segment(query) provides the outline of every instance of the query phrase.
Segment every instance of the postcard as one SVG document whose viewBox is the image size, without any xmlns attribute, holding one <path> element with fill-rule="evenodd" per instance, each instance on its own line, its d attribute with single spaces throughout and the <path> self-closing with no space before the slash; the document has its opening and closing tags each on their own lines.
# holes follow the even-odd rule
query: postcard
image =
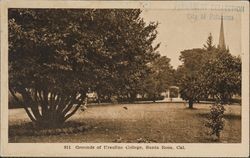
<svg viewBox="0 0 250 158">
<path fill-rule="evenodd" d="M 67 0 L 57 1 L 10 1 L 4 0 L 0 2 L 1 8 L 1 108 L 1 156 L 20 157 L 167 157 L 248 157 L 249 153 L 249 3 L 245 1 L 76 1 Z"/>
</svg>

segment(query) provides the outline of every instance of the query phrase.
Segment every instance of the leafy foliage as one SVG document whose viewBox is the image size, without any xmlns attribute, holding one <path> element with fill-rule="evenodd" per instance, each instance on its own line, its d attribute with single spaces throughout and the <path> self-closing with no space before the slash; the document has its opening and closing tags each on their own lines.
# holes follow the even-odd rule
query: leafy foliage
<svg viewBox="0 0 250 158">
<path fill-rule="evenodd" d="M 223 104 L 228 102 L 234 94 L 240 94 L 241 88 L 241 60 L 239 57 L 235 57 L 230 54 L 228 50 L 215 48 L 212 42 L 212 37 L 211 34 L 208 38 L 207 45 L 202 49 L 197 49 L 185 50 L 181 52 L 180 60 L 184 63 L 177 69 L 176 75 L 180 78 L 178 81 L 180 88 L 181 97 L 184 99 L 189 101 L 189 107 L 192 108 L 193 102 L 197 101 L 211 97 Z"/>
<path fill-rule="evenodd" d="M 157 23 L 151 23 L 147 25 L 140 16 L 141 11 L 138 9 L 62 9 L 9 9 L 9 87 L 10 92 L 19 103 L 22 104 L 31 120 L 37 124 L 44 126 L 55 126 L 61 124 L 75 113 L 82 103 L 89 89 L 96 92 L 101 96 L 124 93 L 123 90 L 132 91 L 140 81 L 143 76 L 146 65 L 156 55 L 155 51 L 159 46 L 153 47 L 152 43 L 157 34 Z M 19 93 L 21 98 L 16 97 Z"/>
<path fill-rule="evenodd" d="M 214 58 L 210 58 L 203 66 L 201 70 L 202 81 L 203 81 L 207 94 L 215 98 L 224 104 L 230 102 L 230 100 L 234 94 L 241 94 L 241 60 L 239 57 L 235 57 L 230 54 L 230 53 L 223 51 L 219 50 L 216 54 Z"/>
<path fill-rule="evenodd" d="M 189 104 L 189 108 L 193 108 L 193 103 L 200 100 L 202 98 L 203 94 L 202 92 L 203 92 L 201 85 L 201 84 L 198 77 L 196 76 L 194 77 L 190 76 L 186 76 L 188 77 L 184 77 L 181 79 L 180 88 L 181 86 L 180 91 L 181 96 L 184 100 L 188 100 Z"/>
<path fill-rule="evenodd" d="M 148 76 L 142 83 L 143 88 L 142 93 L 147 95 L 148 97 L 153 99 L 154 102 L 159 96 L 160 96 L 162 92 L 165 92 L 168 87 L 172 84 L 173 84 L 173 78 L 174 70 L 172 66 L 170 64 L 170 59 L 165 56 L 164 56 L 156 58 L 149 66 L 150 68 L 150 72 Z"/>
<path fill-rule="evenodd" d="M 211 50 L 215 49 L 215 45 L 213 45 L 213 38 L 211 33 L 210 33 L 206 42 L 207 43 L 203 45 L 204 47 L 207 51 L 211 51 Z"/>
<path fill-rule="evenodd" d="M 205 62 L 205 58 L 204 57 L 205 53 L 204 49 L 195 48 L 197 49 L 186 50 L 182 51 L 181 54 L 180 59 L 183 63 L 184 64 L 179 67 L 178 68 L 176 73 L 178 76 L 178 81 L 177 81 L 180 88 L 180 93 L 182 98 L 189 101 L 189 108 L 193 108 L 193 102 L 198 101 L 202 98 L 203 94 L 203 89 L 201 88 L 203 83 L 200 80 L 200 69 L 204 62 Z"/>
<path fill-rule="evenodd" d="M 204 125 L 207 125 L 205 126 L 211 129 L 211 133 L 209 134 L 213 135 L 216 135 L 217 140 L 218 139 L 220 138 L 220 134 L 224 127 L 224 117 L 223 119 L 225 109 L 223 105 L 219 103 L 217 103 L 217 102 L 213 104 L 210 109 L 210 113 L 209 115 L 208 122 Z"/>
</svg>

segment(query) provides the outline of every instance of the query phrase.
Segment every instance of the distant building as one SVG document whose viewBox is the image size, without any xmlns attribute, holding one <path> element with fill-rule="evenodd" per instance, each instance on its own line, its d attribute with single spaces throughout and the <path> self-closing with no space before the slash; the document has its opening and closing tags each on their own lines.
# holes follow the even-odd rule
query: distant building
<svg viewBox="0 0 250 158">
<path fill-rule="evenodd" d="M 166 91 L 161 94 L 163 97 L 164 95 L 164 97 L 163 101 L 170 102 L 177 102 L 181 101 L 182 103 L 183 99 L 180 97 L 179 88 L 180 87 L 174 86 L 170 86 Z M 175 91 L 176 93 L 174 94 L 171 92 Z"/>
<path fill-rule="evenodd" d="M 219 43 L 217 47 L 217 48 L 229 51 L 229 47 L 228 46 L 226 47 L 225 39 L 224 32 L 223 20 L 223 16 L 221 16 L 221 21 L 220 30 L 219 39 Z"/>
<path fill-rule="evenodd" d="M 221 21 L 220 32 L 219 41 L 218 48 L 222 49 L 226 49 L 225 41 L 224 34 L 223 20 L 223 16 L 221 16 Z"/>
</svg>

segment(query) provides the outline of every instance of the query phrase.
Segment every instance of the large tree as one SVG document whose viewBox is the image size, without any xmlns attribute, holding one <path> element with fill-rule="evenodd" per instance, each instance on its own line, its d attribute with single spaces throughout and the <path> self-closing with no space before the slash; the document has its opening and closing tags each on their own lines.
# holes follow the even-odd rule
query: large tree
<svg viewBox="0 0 250 158">
<path fill-rule="evenodd" d="M 218 102 L 226 102 L 235 94 L 239 94 L 241 87 L 241 58 L 232 56 L 229 52 L 229 50 L 216 48 L 213 44 L 212 36 L 209 35 L 208 39 L 204 47 L 205 48 L 186 50 L 182 51 L 181 54 L 180 59 L 183 63 L 177 70 L 177 75 L 180 78 L 178 83 L 180 87 L 180 92 L 182 98 L 189 101 L 189 107 L 192 108 L 194 102 L 211 97 L 215 98 Z"/>
<path fill-rule="evenodd" d="M 151 23 L 147 25 L 140 16 L 141 11 L 137 9 L 123 9 L 119 10 L 113 9 L 77 9 L 73 10 L 69 9 L 9 9 L 9 91 L 13 96 L 24 108 L 31 120 L 40 126 L 47 127 L 54 127 L 60 125 L 74 114 L 78 109 L 84 100 L 89 89 L 98 92 L 100 95 L 106 92 L 109 94 L 118 93 L 120 89 L 126 86 L 131 82 L 139 80 L 138 78 L 132 78 L 130 82 L 125 82 L 120 82 L 123 77 L 138 75 L 142 77 L 141 72 L 145 66 L 152 58 L 156 49 L 151 45 L 157 34 L 156 30 L 157 24 Z M 21 97 L 16 96 L 21 95 Z"/>
<path fill-rule="evenodd" d="M 165 92 L 167 88 L 173 84 L 174 76 L 174 70 L 172 66 L 170 64 L 170 59 L 165 56 L 161 56 L 157 58 L 149 64 L 148 65 L 150 69 L 149 74 L 142 83 L 142 94 L 146 94 L 148 97 L 154 101 L 160 96 L 162 92 Z"/>
<path fill-rule="evenodd" d="M 180 87 L 180 91 L 181 97 L 189 102 L 189 108 L 193 108 L 193 103 L 200 100 L 201 99 L 203 94 L 202 91 L 201 84 L 202 84 L 199 79 L 200 74 L 199 72 L 201 67 L 205 61 L 204 54 L 205 56 L 205 50 L 200 48 L 194 48 L 196 49 L 185 50 L 181 52 L 180 60 L 184 63 L 183 64 L 177 68 L 176 74 L 178 78 L 177 82 L 179 87 Z"/>
<path fill-rule="evenodd" d="M 158 24 L 153 22 L 146 24 L 140 16 L 141 12 L 140 10 L 116 10 L 110 15 L 114 21 L 113 23 L 109 23 L 109 29 L 103 33 L 107 33 L 107 39 L 105 43 L 110 51 L 113 52 L 112 61 L 108 64 L 113 73 L 111 77 L 106 78 L 100 81 L 96 88 L 95 88 L 99 96 L 105 97 L 110 99 L 114 95 L 120 98 L 125 98 L 130 101 L 134 101 L 136 96 L 141 88 L 141 83 L 147 75 L 148 69 L 147 64 L 153 60 L 159 55 L 156 51 L 160 44 L 153 46 L 153 42 L 157 35 L 157 29 Z"/>
<path fill-rule="evenodd" d="M 207 94 L 207 96 L 209 96 L 215 98 L 218 102 L 222 104 L 229 103 L 233 95 L 240 95 L 241 93 L 241 59 L 240 57 L 236 57 L 230 54 L 228 51 L 224 50 L 216 49 L 214 53 L 215 53 L 214 57 L 209 58 L 206 62 L 201 68 L 200 75 L 201 75 L 200 80 L 203 84 L 203 88 Z"/>
</svg>

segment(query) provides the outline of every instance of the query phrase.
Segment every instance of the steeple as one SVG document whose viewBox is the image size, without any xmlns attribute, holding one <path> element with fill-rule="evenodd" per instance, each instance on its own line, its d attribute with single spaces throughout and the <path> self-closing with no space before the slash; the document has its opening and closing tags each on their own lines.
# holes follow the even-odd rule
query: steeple
<svg viewBox="0 0 250 158">
<path fill-rule="evenodd" d="M 223 20 L 223 16 L 221 16 L 221 25 L 220 30 L 219 43 L 218 48 L 222 49 L 226 49 L 225 41 L 224 36 Z"/>
</svg>

